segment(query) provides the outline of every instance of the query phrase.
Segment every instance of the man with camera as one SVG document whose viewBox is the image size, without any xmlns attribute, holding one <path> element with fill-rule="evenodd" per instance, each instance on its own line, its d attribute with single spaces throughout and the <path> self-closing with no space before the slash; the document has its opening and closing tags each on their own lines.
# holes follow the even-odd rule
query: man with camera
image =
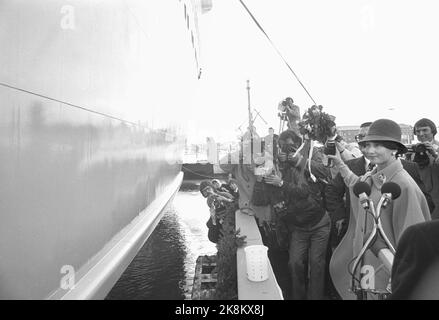
<svg viewBox="0 0 439 320">
<path fill-rule="evenodd" d="M 279 143 L 281 150 L 278 156 L 282 177 L 272 176 L 265 178 L 265 182 L 279 187 L 284 195 L 287 209 L 284 221 L 290 233 L 289 258 L 289 264 L 292 280 L 292 298 L 296 300 L 315 299 L 323 299 L 325 268 L 325 259 L 330 229 L 330 219 L 324 208 L 324 193 L 325 183 L 330 177 L 329 168 L 324 166 L 322 162 L 322 156 L 318 149 L 314 147 L 312 160 L 303 155 L 309 155 L 310 143 L 306 142 L 304 147 L 300 152 L 296 152 L 302 143 L 302 138 L 291 130 L 286 130 L 279 136 Z M 316 181 L 311 177 L 316 176 Z M 311 166 L 312 176 L 309 170 Z M 309 270 L 309 279 L 307 270 Z"/>
<path fill-rule="evenodd" d="M 407 158 L 411 161 L 417 163 L 422 181 L 424 183 L 426 192 L 430 194 L 432 203 L 434 204 L 434 208 L 431 213 L 432 219 L 439 219 L 439 142 L 435 140 L 435 136 L 437 133 L 437 128 L 433 121 L 426 118 L 422 118 L 414 124 L 414 133 L 417 137 L 419 143 L 414 145 L 408 146 L 408 149 L 410 153 Z"/>
<path fill-rule="evenodd" d="M 299 106 L 295 105 L 294 101 L 291 97 L 287 97 L 279 103 L 278 108 L 279 112 L 278 116 L 283 120 L 288 122 L 287 123 L 288 129 L 295 131 L 297 133 L 299 133 L 299 128 L 298 123 L 300 120 L 300 110 Z"/>
<path fill-rule="evenodd" d="M 414 126 L 414 133 L 417 137 L 419 144 L 413 145 L 408 148 L 413 154 L 414 157 L 418 154 L 425 153 L 429 156 L 429 164 L 433 163 L 438 159 L 439 155 L 439 142 L 434 138 L 437 133 L 437 128 L 433 121 L 426 118 L 424 118 L 417 121 Z"/>
<path fill-rule="evenodd" d="M 208 239 L 212 242 L 217 243 L 222 235 L 222 223 L 224 219 L 224 215 L 226 212 L 226 203 L 232 203 L 234 200 L 233 196 L 226 192 L 216 191 L 214 187 L 210 181 L 205 180 L 200 183 L 200 192 L 204 198 L 207 198 L 207 203 L 209 207 L 210 211 L 210 218 L 206 224 L 208 228 Z"/>
</svg>

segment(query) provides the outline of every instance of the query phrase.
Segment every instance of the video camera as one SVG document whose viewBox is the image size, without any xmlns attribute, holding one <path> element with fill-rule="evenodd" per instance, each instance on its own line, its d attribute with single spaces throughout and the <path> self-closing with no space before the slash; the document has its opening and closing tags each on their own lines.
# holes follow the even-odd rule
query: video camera
<svg viewBox="0 0 439 320">
<path fill-rule="evenodd" d="M 324 146 L 324 154 L 327 155 L 336 155 L 336 144 L 335 140 L 327 140 Z"/>
<path fill-rule="evenodd" d="M 280 110 L 278 111 L 285 112 L 287 111 L 287 107 L 292 107 L 294 104 L 294 102 L 292 98 L 288 97 L 281 101 L 278 108 Z"/>
<path fill-rule="evenodd" d="M 294 101 L 291 97 L 287 97 L 278 104 L 278 115 L 281 121 L 288 122 L 289 127 L 296 122 L 300 120 L 300 109 L 296 104 L 295 106 Z M 283 129 L 281 126 L 281 131 L 283 131 Z"/>
</svg>

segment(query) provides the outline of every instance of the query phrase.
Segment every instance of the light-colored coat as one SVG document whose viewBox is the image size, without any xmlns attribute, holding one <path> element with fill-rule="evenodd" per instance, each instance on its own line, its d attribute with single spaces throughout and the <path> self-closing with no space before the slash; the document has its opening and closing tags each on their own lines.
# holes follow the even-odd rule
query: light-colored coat
<svg viewBox="0 0 439 320">
<path fill-rule="evenodd" d="M 414 224 L 431 220 L 427 202 L 423 194 L 415 182 L 403 168 L 401 162 L 398 160 L 380 171 L 375 170 L 360 178 L 350 171 L 345 164 L 339 170 L 350 190 L 351 204 L 351 213 L 348 230 L 341 242 L 334 252 L 330 264 L 330 272 L 335 286 L 343 299 L 356 299 L 355 295 L 349 291 L 351 284 L 351 276 L 348 271 L 352 266 L 352 260 L 357 256 L 373 227 L 373 218 L 367 216 L 358 199 L 353 192 L 353 187 L 360 179 L 371 185 L 371 193 L 370 198 L 376 207 L 381 197 L 381 187 L 386 182 L 395 182 L 401 187 L 401 196 L 389 204 L 386 209 L 381 210 L 381 220 L 384 231 L 392 245 L 396 248 L 401 235 L 406 228 Z M 385 291 L 388 286 L 390 276 L 373 252 L 369 249 L 366 253 L 363 265 L 372 266 L 374 274 L 374 289 Z M 357 273 L 357 278 L 361 277 Z"/>
</svg>

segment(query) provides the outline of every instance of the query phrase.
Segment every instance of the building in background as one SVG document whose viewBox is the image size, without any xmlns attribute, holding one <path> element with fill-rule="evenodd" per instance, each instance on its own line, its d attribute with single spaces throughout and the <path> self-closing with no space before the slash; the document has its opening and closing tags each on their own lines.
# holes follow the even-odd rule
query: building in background
<svg viewBox="0 0 439 320">
<path fill-rule="evenodd" d="M 408 125 L 404 124 L 400 124 L 402 135 L 401 140 L 403 144 L 411 144 L 413 141 L 415 137 L 414 138 L 413 128 L 414 130 L 413 126 Z"/>
<path fill-rule="evenodd" d="M 342 136 L 345 141 L 349 143 L 354 142 L 356 142 L 355 137 L 358 133 L 360 126 L 337 126 L 338 133 Z M 400 124 L 400 126 L 402 133 L 402 143 L 405 144 L 411 144 L 415 138 L 414 135 L 413 130 L 413 126 L 408 125 L 404 124 Z"/>
<path fill-rule="evenodd" d="M 358 133 L 360 126 L 337 126 L 337 130 L 340 136 L 342 136 L 345 141 L 349 143 L 354 142 L 356 142 L 355 137 Z"/>
</svg>

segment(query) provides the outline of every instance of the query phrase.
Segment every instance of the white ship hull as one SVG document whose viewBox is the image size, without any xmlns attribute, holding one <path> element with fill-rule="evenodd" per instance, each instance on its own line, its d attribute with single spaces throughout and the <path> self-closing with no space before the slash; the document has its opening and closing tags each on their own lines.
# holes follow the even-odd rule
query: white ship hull
<svg viewBox="0 0 439 320">
<path fill-rule="evenodd" d="M 192 93 L 187 89 L 197 85 L 197 77 L 200 66 L 199 57 L 197 14 L 201 11 L 196 1 L 161 0 L 135 1 L 77 1 L 9 0 L 0 3 L 0 299 L 81 299 L 104 298 L 157 224 L 166 205 L 178 189 L 181 182 L 179 156 L 183 151 L 180 109 L 169 100 L 178 98 L 180 106 L 189 102 Z"/>
</svg>

